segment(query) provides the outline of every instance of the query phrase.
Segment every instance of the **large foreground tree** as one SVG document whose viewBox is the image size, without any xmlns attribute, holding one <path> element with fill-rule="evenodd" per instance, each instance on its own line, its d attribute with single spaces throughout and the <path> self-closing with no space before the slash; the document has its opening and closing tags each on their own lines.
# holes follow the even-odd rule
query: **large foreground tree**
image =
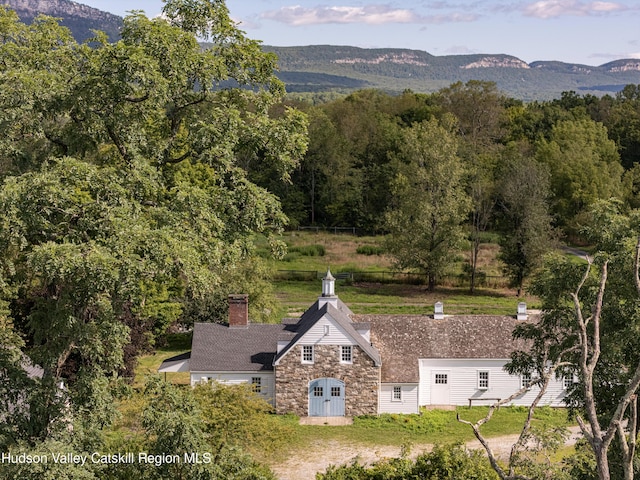
<svg viewBox="0 0 640 480">
<path fill-rule="evenodd" d="M 258 42 L 247 39 L 230 19 L 224 2 L 216 0 L 168 1 L 165 6 L 166 19 L 150 19 L 137 11 L 126 18 L 120 41 L 111 45 L 101 33 L 89 44 L 76 44 L 67 31 L 50 18 L 40 17 L 29 26 L 20 23 L 14 12 L 0 6 L 0 177 L 0 291 L 7 307 L 4 337 L 23 336 L 23 352 L 45 370 L 41 384 L 52 394 L 39 396 L 43 408 L 31 410 L 34 428 L 23 432 L 32 443 L 50 435 L 56 418 L 80 418 L 97 428 L 108 423 L 114 410 L 109 391 L 117 375 L 129 375 L 137 353 L 178 320 L 186 322 L 205 311 L 215 320 L 226 293 L 252 288 L 252 317 L 265 319 L 273 309 L 260 284 L 263 270 L 252 250 L 251 235 L 277 232 L 286 221 L 276 196 L 250 181 L 248 170 L 266 168 L 284 182 L 306 149 L 306 119 L 294 109 L 274 109 L 285 93 L 282 84 L 274 75 L 276 57 L 262 52 Z M 196 41 L 195 34 L 210 40 L 205 50 Z"/>
<path fill-rule="evenodd" d="M 566 378 L 575 378 L 575 384 L 569 390 L 569 401 L 576 414 L 578 422 L 595 458 L 597 479 L 604 480 L 615 478 L 634 479 L 638 422 L 637 409 L 637 395 L 640 384 L 640 353 L 638 336 L 640 297 L 640 217 L 637 211 L 627 215 L 620 212 L 617 204 L 599 203 L 590 213 L 590 226 L 585 232 L 598 248 L 598 253 L 583 266 L 558 257 L 551 258 L 533 285 L 532 292 L 542 299 L 544 312 L 539 323 L 522 325 L 514 334 L 532 342 L 532 348 L 529 352 L 517 352 L 508 368 L 511 373 L 542 372 L 554 364 L 556 373 Z"/>
</svg>

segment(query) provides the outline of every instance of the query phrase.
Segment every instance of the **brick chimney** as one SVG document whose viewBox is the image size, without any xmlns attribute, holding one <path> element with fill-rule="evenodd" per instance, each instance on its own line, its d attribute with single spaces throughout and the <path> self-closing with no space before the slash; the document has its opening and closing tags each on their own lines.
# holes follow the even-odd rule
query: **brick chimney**
<svg viewBox="0 0 640 480">
<path fill-rule="evenodd" d="M 233 294 L 228 296 L 229 310 L 229 328 L 248 328 L 248 294 Z"/>
</svg>

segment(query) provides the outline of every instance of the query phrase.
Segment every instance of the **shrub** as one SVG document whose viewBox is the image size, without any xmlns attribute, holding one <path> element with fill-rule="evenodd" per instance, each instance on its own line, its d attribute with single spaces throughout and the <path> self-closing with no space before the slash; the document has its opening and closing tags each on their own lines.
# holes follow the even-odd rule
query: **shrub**
<svg viewBox="0 0 640 480">
<path fill-rule="evenodd" d="M 380 246 L 370 245 L 362 245 L 357 247 L 356 252 L 356 253 L 369 256 L 376 255 L 381 255 L 385 253 L 385 252 L 384 248 Z"/>
<path fill-rule="evenodd" d="M 314 245 L 309 245 L 290 247 L 289 249 L 289 253 L 298 253 L 299 255 L 312 257 L 317 256 L 325 256 L 325 248 L 323 245 L 313 244 Z"/>
<path fill-rule="evenodd" d="M 498 476 L 491 468 L 488 461 L 480 451 L 470 451 L 460 444 L 443 446 L 435 446 L 432 452 L 420 455 L 414 463 L 403 455 L 399 458 L 385 459 L 375 463 L 370 467 L 365 467 L 355 462 L 349 465 L 335 466 L 328 467 L 326 474 L 317 474 L 316 479 L 321 480 L 401 480 L 412 478 L 447 480 L 497 480 Z"/>
</svg>

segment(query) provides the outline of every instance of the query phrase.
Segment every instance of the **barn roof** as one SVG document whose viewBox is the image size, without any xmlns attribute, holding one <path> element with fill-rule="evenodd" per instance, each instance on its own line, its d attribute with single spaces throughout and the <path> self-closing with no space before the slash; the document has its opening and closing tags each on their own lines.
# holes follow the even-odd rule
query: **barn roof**
<svg viewBox="0 0 640 480">
<path fill-rule="evenodd" d="M 382 359 L 381 379 L 383 383 L 419 383 L 419 359 L 508 359 L 513 351 L 527 348 L 523 341 L 513 339 L 512 334 L 514 327 L 524 322 L 511 316 L 478 315 L 460 316 L 448 316 L 438 320 L 426 315 L 354 315 L 352 319 L 356 322 L 369 322 L 371 326 L 371 341 L 380 352 Z"/>
</svg>

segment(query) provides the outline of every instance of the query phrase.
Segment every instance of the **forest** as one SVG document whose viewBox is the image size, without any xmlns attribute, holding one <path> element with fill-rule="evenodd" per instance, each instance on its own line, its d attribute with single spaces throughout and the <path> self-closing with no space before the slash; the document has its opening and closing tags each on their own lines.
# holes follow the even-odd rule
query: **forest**
<svg viewBox="0 0 640 480">
<path fill-rule="evenodd" d="M 542 254 L 558 241 L 578 245 L 588 243 L 581 232 L 592 207 L 601 201 L 615 200 L 624 210 L 640 207 L 640 86 L 630 84 L 614 97 L 585 95 L 568 92 L 553 101 L 525 103 L 503 95 L 492 82 L 471 81 L 452 85 L 432 94 L 418 94 L 408 91 L 395 97 L 376 90 L 362 90 L 341 98 L 315 104 L 297 102 L 292 105 L 307 114 L 309 123 L 309 147 L 287 184 L 270 181 L 275 176 L 248 168 L 251 179 L 278 195 L 291 227 L 312 225 L 354 227 L 367 234 L 392 234 L 388 247 L 396 257 L 400 268 L 414 268 L 429 274 L 431 287 L 463 237 L 472 240 L 470 271 L 475 272 L 474 258 L 484 231 L 500 232 L 505 271 L 519 289 Z M 411 252 L 422 251 L 425 257 L 417 260 Z M 441 225 L 436 236 L 432 225 Z"/>
<path fill-rule="evenodd" d="M 628 278 L 640 203 L 640 85 L 629 85 L 614 97 L 581 96 L 569 91 L 554 101 L 525 103 L 503 96 L 491 82 L 456 83 L 433 94 L 405 93 L 395 96 L 368 89 L 322 103 L 293 100 L 275 75 L 278 59 L 238 29 L 221 0 L 167 0 L 163 18 L 149 19 L 137 11 L 125 18 L 121 40 L 113 44 L 101 33 L 81 44 L 53 18 L 40 17 L 27 26 L 11 10 L 0 6 L 0 378 L 0 446 L 4 453 L 0 478 L 111 479 L 146 478 L 272 478 L 273 474 L 246 455 L 241 442 L 280 432 L 247 392 L 179 388 L 152 378 L 145 384 L 139 430 L 123 434 L 110 429 L 122 414 L 117 407 L 132 395 L 132 379 L 138 358 L 166 341 L 168 333 L 197 321 L 222 318 L 228 293 L 242 291 L 251 295 L 251 319 L 272 322 L 276 301 L 270 289 L 268 265 L 256 249 L 256 238 L 269 245 L 271 257 L 281 258 L 287 250 L 278 235 L 286 228 L 311 225 L 355 227 L 359 232 L 385 235 L 385 248 L 400 269 L 424 272 L 431 290 L 464 239 L 471 245 L 469 272 L 473 279 L 478 248 L 486 232 L 498 232 L 505 272 L 519 292 L 541 266 L 537 294 L 555 315 L 546 329 L 557 333 L 546 345 L 561 359 L 564 343 L 578 337 L 565 323 L 567 303 L 558 299 L 580 283 L 579 264 L 552 270 L 541 261 L 560 241 L 586 245 L 608 254 L 597 266 L 611 264 L 610 289 L 605 296 L 606 269 L 584 278 L 585 302 L 601 307 L 609 336 L 596 394 L 613 405 L 624 400 L 623 416 L 631 403 L 624 385 L 636 385 L 637 294 Z M 160 460 L 129 464 L 116 455 L 124 451 L 149 452 Z M 512 368 L 546 368 L 533 353 Z M 191 459 L 202 452 L 210 462 L 172 462 L 171 451 Z M 621 417 L 604 409 L 598 413 L 612 419 L 611 442 Z M 72 461 L 38 463 L 53 452 Z M 84 464 L 94 452 L 104 452 L 106 461 Z M 544 331 L 524 331 L 524 338 L 544 338 Z M 204 50 L 195 37 L 209 41 Z"/>
</svg>

